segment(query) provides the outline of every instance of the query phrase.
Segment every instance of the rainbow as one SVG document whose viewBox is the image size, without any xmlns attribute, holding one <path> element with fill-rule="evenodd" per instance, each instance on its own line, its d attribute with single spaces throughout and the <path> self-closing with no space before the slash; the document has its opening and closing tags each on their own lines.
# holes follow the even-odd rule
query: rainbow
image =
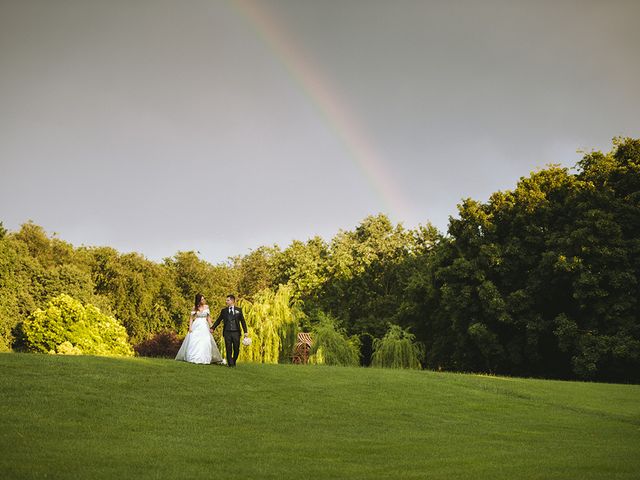
<svg viewBox="0 0 640 480">
<path fill-rule="evenodd" d="M 340 141 L 352 161 L 365 178 L 385 209 L 385 213 L 397 219 L 411 218 L 408 203 L 394 181 L 394 176 L 388 171 L 381 155 L 377 153 L 374 142 L 370 140 L 361 124 L 347 106 L 338 93 L 298 46 L 299 42 L 294 41 L 260 2 L 252 0 L 232 0 L 231 4 L 248 22 L 261 40 L 282 64 L 293 80 L 306 95 L 329 129 Z"/>
</svg>

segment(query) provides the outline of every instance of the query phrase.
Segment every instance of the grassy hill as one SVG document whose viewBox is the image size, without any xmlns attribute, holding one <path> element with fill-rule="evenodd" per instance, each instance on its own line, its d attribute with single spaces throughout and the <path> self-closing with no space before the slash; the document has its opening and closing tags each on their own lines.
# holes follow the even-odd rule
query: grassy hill
<svg viewBox="0 0 640 480">
<path fill-rule="evenodd" d="M 548 381 L 427 372 L 309 366 L 240 364 L 236 369 L 193 365 L 167 360 L 0 354 L 0 470 L 2 478 L 116 478 L 296 479 L 300 478 L 505 479 L 640 479 L 640 386 Z"/>
</svg>

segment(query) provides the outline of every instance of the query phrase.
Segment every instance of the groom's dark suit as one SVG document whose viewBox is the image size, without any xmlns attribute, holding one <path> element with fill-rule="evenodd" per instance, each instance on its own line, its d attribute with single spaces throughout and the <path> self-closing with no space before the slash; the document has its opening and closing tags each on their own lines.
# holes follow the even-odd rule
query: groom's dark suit
<svg viewBox="0 0 640 480">
<path fill-rule="evenodd" d="M 222 309 L 218 317 L 212 327 L 214 329 L 223 321 L 223 335 L 225 343 L 227 362 L 228 366 L 235 366 L 239 355 L 240 341 L 240 324 L 242 327 L 243 334 L 248 332 L 245 320 L 241 309 L 235 306 L 231 307 L 227 307 Z"/>
</svg>

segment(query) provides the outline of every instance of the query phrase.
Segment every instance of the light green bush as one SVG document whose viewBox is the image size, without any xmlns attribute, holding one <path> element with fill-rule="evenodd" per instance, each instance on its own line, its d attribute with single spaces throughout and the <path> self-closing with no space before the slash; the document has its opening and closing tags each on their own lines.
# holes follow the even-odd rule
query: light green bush
<svg viewBox="0 0 640 480">
<path fill-rule="evenodd" d="M 125 329 L 114 317 L 104 314 L 96 307 L 90 304 L 85 305 L 66 294 L 61 294 L 50 301 L 44 310 L 38 309 L 23 323 L 23 330 L 27 349 L 34 352 L 68 354 L 115 355 L 133 356 L 133 351 L 128 342 L 128 337 Z"/>
<path fill-rule="evenodd" d="M 56 351 L 51 350 L 49 353 L 53 354 L 72 355 L 82 355 L 83 351 L 79 348 L 73 345 L 68 341 L 66 341 L 61 344 L 57 346 Z"/>
</svg>

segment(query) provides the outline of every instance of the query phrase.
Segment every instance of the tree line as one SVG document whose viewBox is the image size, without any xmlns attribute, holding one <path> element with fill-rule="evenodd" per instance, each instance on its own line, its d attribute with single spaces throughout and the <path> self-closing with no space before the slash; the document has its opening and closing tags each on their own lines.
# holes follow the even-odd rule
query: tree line
<svg viewBox="0 0 640 480">
<path fill-rule="evenodd" d="M 444 234 L 428 223 L 410 230 L 382 215 L 366 217 L 353 231 L 341 231 L 328 241 L 319 237 L 293 242 L 287 247 L 263 246 L 219 264 L 209 264 L 193 252 L 180 252 L 157 263 L 135 253 L 122 254 L 109 247 L 74 247 L 30 222 L 14 233 L 0 227 L 0 349 L 20 349 L 24 342 L 21 325 L 52 299 L 63 293 L 119 319 L 134 345 L 165 329 L 184 334 L 193 295 L 203 291 L 213 304 L 222 304 L 227 293 L 234 292 L 255 308 L 257 323 L 264 312 L 279 311 L 280 318 L 294 318 L 297 329 L 319 331 L 322 338 L 334 338 L 327 332 L 328 324 L 355 348 L 362 363 L 377 362 L 391 351 L 410 352 L 425 368 L 555 378 L 570 378 L 640 382 L 640 139 L 615 139 L 611 152 L 587 152 L 573 169 L 552 165 L 521 178 L 513 190 L 493 193 L 486 202 L 464 198 Z M 295 315 L 267 304 L 275 297 L 284 298 Z M 283 357 L 256 346 L 251 356 Z M 276 345 L 290 345 L 292 332 L 286 334 Z"/>
</svg>

